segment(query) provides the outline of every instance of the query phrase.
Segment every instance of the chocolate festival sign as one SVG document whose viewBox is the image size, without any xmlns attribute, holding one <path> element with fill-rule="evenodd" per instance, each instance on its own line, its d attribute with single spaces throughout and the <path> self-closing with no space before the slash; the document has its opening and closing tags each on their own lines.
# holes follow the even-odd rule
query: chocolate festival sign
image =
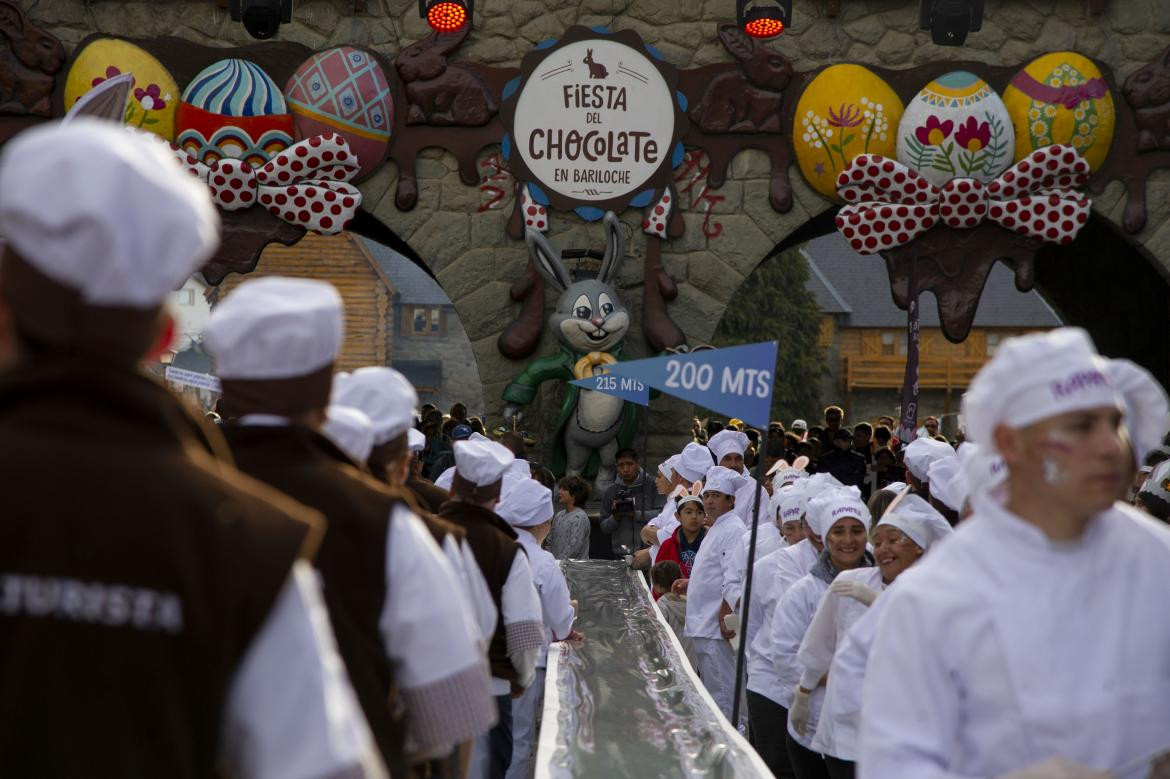
<svg viewBox="0 0 1170 779">
<path fill-rule="evenodd" d="M 681 163 L 684 152 L 681 140 L 687 129 L 686 99 L 677 88 L 677 72 L 633 31 L 611 32 L 577 26 L 569 29 L 561 39 L 543 42 L 523 58 L 520 75 L 504 86 L 501 113 L 507 130 L 501 147 L 516 178 L 526 184 L 534 202 L 561 210 L 576 210 L 585 220 L 599 219 L 608 209 L 619 212 L 627 207 L 644 207 L 655 201 L 669 185 L 673 168 Z"/>
</svg>

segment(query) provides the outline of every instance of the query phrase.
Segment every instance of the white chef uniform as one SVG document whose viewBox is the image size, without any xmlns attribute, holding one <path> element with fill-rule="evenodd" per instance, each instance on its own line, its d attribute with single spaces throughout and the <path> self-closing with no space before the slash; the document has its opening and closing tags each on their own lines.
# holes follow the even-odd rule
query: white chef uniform
<svg viewBox="0 0 1170 779">
<path fill-rule="evenodd" d="M 735 682 L 735 653 L 720 631 L 719 618 L 722 603 L 727 603 L 734 611 L 741 595 L 739 564 L 740 537 L 744 529 L 742 520 L 733 510 L 716 519 L 705 535 L 695 559 L 687 592 L 687 607 L 684 634 L 692 640 L 699 663 L 699 672 L 704 684 L 726 718 L 730 720 L 733 706 Z M 715 491 L 731 495 L 739 485 L 741 476 L 726 468 L 715 466 L 708 471 L 704 483 L 704 491 Z"/>
<path fill-rule="evenodd" d="M 1091 518 L 1079 539 L 1057 542 L 1001 504 L 1005 490 L 974 493 L 973 514 L 948 541 L 903 576 L 890 591 L 877 630 L 864 685 L 860 777 L 995 777 L 1058 756 L 1090 768 L 1116 771 L 1119 779 L 1145 779 L 1150 769 L 1144 757 L 1170 745 L 1170 620 L 1160 618 L 1170 597 L 1170 531 L 1128 506 L 1117 504 Z M 969 436 L 977 445 L 994 446 L 993 431 L 1000 425 L 1018 429 L 1063 413 L 1120 404 L 1085 331 L 1066 328 L 1007 341 L 976 377 L 963 403 Z"/>
<path fill-rule="evenodd" d="M 535 738 L 535 716 L 542 699 L 549 642 L 565 640 L 570 634 L 575 617 L 566 580 L 556 559 L 539 545 L 528 528 L 551 520 L 554 510 L 551 491 L 535 480 L 529 478 L 515 481 L 505 486 L 495 512 L 516 529 L 519 542 L 528 556 L 541 605 L 546 641 L 541 649 L 534 681 L 525 690 L 522 697 L 512 699 L 513 733 L 513 747 L 512 760 L 507 773 L 508 779 L 527 779 L 531 769 L 531 751 Z"/>
</svg>

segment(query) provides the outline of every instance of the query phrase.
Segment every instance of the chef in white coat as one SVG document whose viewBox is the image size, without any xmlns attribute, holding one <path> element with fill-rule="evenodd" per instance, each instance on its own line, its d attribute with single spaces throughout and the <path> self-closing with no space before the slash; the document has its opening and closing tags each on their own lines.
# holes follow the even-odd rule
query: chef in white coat
<svg viewBox="0 0 1170 779">
<path fill-rule="evenodd" d="M 793 777 L 786 746 L 787 710 L 782 702 L 790 691 L 777 677 L 775 659 L 772 653 L 771 626 L 776 606 L 786 589 L 810 569 L 819 554 L 819 548 L 806 537 L 794 545 L 778 549 L 760 559 L 755 566 L 753 590 L 745 638 L 747 642 L 747 701 L 750 720 L 751 743 L 777 779 Z M 807 480 L 800 480 L 773 494 L 781 522 L 803 522 L 807 501 L 806 488 Z"/>
<path fill-rule="evenodd" d="M 837 680 L 830 669 L 847 632 L 902 573 L 919 560 L 932 543 L 954 532 L 947 520 L 924 500 L 914 495 L 905 495 L 888 509 L 874 528 L 873 543 L 876 566 L 842 571 L 828 588 L 806 633 L 797 655 L 802 673 L 790 716 L 793 729 L 803 733 L 809 720 L 816 724 L 811 749 L 822 754 L 831 779 L 853 779 L 856 756 L 856 732 L 862 688 L 861 678 Z M 826 689 L 817 688 L 827 673 L 828 679 Z M 820 713 L 814 711 L 819 701 Z"/>
<path fill-rule="evenodd" d="M 758 483 L 745 466 L 744 459 L 750 440 L 747 435 L 734 429 L 727 428 L 720 431 L 710 438 L 707 445 L 717 464 L 744 476 L 744 480 L 736 495 L 736 510 L 745 525 L 750 529 L 752 515 Z M 761 488 L 760 493 L 761 497 L 757 516 L 763 517 L 766 510 L 768 495 Z M 760 524 L 760 531 L 766 526 Z"/>
<path fill-rule="evenodd" d="M 903 462 L 906 468 L 908 479 L 915 493 L 928 500 L 930 496 L 929 481 L 929 470 L 931 465 L 938 460 L 957 455 L 954 449 L 948 443 L 925 437 L 916 439 L 905 446 L 903 453 Z"/>
<path fill-rule="evenodd" d="M 734 510 L 735 495 L 743 482 L 740 474 L 720 466 L 713 466 L 706 472 L 702 496 L 708 517 L 715 517 L 695 558 L 687 591 L 687 607 L 684 634 L 691 639 L 699 662 L 698 671 L 706 688 L 725 717 L 731 719 L 734 697 L 736 656 L 729 642 L 736 633 L 727 627 L 724 619 L 736 609 L 740 598 L 742 584 L 738 566 L 740 537 L 743 531 L 743 522 Z"/>
<path fill-rule="evenodd" d="M 516 530 L 521 547 L 527 555 L 532 571 L 532 576 L 541 604 L 545 637 L 536 666 L 535 678 L 520 697 L 512 699 L 513 752 L 507 775 L 508 779 L 527 779 L 531 773 L 531 752 L 535 737 L 535 715 L 543 696 L 549 643 L 581 637 L 571 630 L 576 614 L 570 598 L 566 580 L 556 559 L 541 547 L 550 530 L 554 510 L 551 491 L 532 478 L 506 479 L 495 512 Z"/>
<path fill-rule="evenodd" d="M 407 378 L 395 369 L 383 366 L 366 366 L 349 373 L 335 375 L 332 394 L 335 409 L 339 406 L 357 409 L 372 422 L 372 448 L 386 445 L 405 433 L 415 432 L 411 426 L 414 422 L 418 398 L 416 391 Z M 496 627 L 498 612 L 485 579 L 467 542 L 455 534 L 447 533 L 443 539 L 441 548 L 456 574 L 466 613 L 472 617 L 471 628 L 485 650 Z M 406 448 L 396 456 L 386 469 L 388 482 L 404 489 L 415 456 L 409 450 L 409 435 Z"/>
<path fill-rule="evenodd" d="M 771 625 L 771 635 L 777 675 L 785 691 L 781 705 L 787 709 L 787 747 L 794 774 L 799 779 L 828 779 L 827 769 L 821 755 L 811 750 L 815 718 L 807 711 L 815 702 L 817 714 L 823 691 L 820 687 L 821 679 L 816 679 L 816 701 L 810 701 L 809 696 L 795 697 L 800 687 L 802 672 L 797 656 L 801 643 L 821 600 L 838 574 L 848 570 L 873 565 L 873 559 L 867 549 L 867 534 L 870 524 L 870 515 L 857 487 L 844 487 L 822 492 L 809 500 L 807 511 L 809 524 L 823 540 L 825 548 L 808 574 L 790 586 L 776 606 Z M 794 727 L 794 721 L 807 723 L 802 733 Z"/>
<path fill-rule="evenodd" d="M 660 543 L 658 534 L 673 518 L 677 507 L 675 501 L 677 488 L 682 484 L 683 480 L 676 467 L 681 455 L 676 453 L 658 465 L 658 476 L 655 489 L 666 496 L 665 504 L 659 513 L 646 524 L 640 532 L 641 541 L 649 546 L 648 555 L 651 568 L 655 562 Z M 665 492 L 660 488 L 665 486 Z"/>
<path fill-rule="evenodd" d="M 860 770 L 861 777 L 1008 777 L 1026 779 L 1114 776 L 1120 779 L 1146 779 L 1152 756 L 1170 747 L 1170 622 L 1162 617 L 1170 597 L 1170 531 L 1117 500 L 1125 491 L 1132 464 L 1118 394 L 1084 330 L 1065 328 L 1008 340 L 974 380 L 963 403 L 969 439 L 1003 456 L 1009 473 L 1003 489 L 973 496 L 974 513 L 956 533 L 887 593 L 864 684 Z"/>
</svg>

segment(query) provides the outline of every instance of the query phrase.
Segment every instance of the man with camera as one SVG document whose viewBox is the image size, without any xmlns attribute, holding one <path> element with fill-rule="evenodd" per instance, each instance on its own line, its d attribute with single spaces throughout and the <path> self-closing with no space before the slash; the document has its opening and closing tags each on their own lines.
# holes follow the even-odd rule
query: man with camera
<svg viewBox="0 0 1170 779">
<path fill-rule="evenodd" d="M 661 507 L 653 479 L 641 468 L 637 452 L 630 447 L 619 451 L 616 456 L 617 480 L 603 493 L 600 517 L 600 530 L 610 536 L 611 546 L 614 557 L 619 559 L 641 548 L 640 532 L 650 518 L 654 517 Z"/>
</svg>

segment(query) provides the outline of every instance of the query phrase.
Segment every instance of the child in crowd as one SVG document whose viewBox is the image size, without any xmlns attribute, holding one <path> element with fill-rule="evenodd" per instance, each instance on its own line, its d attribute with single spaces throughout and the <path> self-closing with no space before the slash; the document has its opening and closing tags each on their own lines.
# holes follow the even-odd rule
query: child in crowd
<svg viewBox="0 0 1170 779">
<path fill-rule="evenodd" d="M 676 517 L 680 524 L 673 534 L 663 542 L 657 556 L 656 561 L 672 560 L 680 566 L 682 578 L 690 578 L 694 561 L 706 532 L 704 525 L 706 514 L 701 497 L 695 495 L 686 495 L 678 499 Z"/>
<path fill-rule="evenodd" d="M 675 582 L 682 579 L 683 575 L 679 565 L 675 560 L 660 560 L 651 569 L 652 592 L 657 604 L 667 623 L 678 638 L 692 667 L 697 667 L 691 640 L 684 636 L 686 612 L 686 596 L 677 594 L 671 591 Z"/>
</svg>

